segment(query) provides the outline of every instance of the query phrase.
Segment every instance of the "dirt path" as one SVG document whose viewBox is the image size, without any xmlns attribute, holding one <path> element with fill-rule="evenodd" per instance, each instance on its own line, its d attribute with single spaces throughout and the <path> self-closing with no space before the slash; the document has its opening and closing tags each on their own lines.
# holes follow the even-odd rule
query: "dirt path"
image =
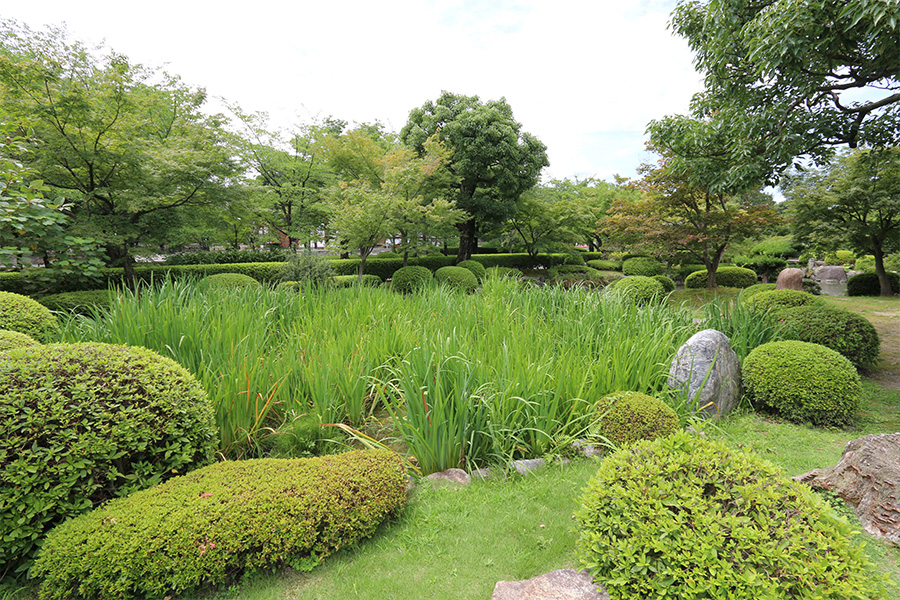
<svg viewBox="0 0 900 600">
<path fill-rule="evenodd" d="M 862 315 L 874 325 L 880 337 L 880 345 L 879 364 L 876 370 L 869 377 L 887 390 L 900 390 L 900 297 L 885 298 L 875 297 L 824 297 L 832 304 Z"/>
</svg>

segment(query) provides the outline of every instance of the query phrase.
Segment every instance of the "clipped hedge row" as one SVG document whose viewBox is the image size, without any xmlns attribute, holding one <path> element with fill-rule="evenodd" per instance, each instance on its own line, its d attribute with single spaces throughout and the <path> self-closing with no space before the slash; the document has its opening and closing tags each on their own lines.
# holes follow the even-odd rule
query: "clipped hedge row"
<svg viewBox="0 0 900 600">
<path fill-rule="evenodd" d="M 73 312 L 77 314 L 90 314 L 96 308 L 108 308 L 110 305 L 110 294 L 116 293 L 103 288 L 102 290 L 87 290 L 61 293 L 42 297 L 38 299 L 40 303 L 52 311 L 67 312 L 65 313 Z"/>
<path fill-rule="evenodd" d="M 204 585 L 224 583 L 243 572 L 289 565 L 296 569 L 309 570 L 335 551 L 373 533 L 385 518 L 401 509 L 406 503 L 406 475 L 400 456 L 388 451 L 359 451 L 305 459 L 260 459 L 219 463 L 113 502 L 60 526 L 48 536 L 32 574 L 44 578 L 40 591 L 42 599 L 164 597 Z"/>
</svg>

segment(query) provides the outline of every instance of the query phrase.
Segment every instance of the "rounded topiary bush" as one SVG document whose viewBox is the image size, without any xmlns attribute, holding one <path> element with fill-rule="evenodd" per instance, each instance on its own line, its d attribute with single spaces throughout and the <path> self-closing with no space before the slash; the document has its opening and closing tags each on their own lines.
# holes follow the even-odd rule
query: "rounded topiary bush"
<svg viewBox="0 0 900 600">
<path fill-rule="evenodd" d="M 654 258 L 641 256 L 625 259 L 622 264 L 622 273 L 626 276 L 644 276 L 651 277 L 655 275 L 661 275 L 663 270 L 663 266 L 661 262 Z"/>
<path fill-rule="evenodd" d="M 433 274 L 427 267 L 421 266 L 406 266 L 399 269 L 393 273 L 391 280 L 391 289 L 397 292 L 404 293 L 411 293 L 428 285 L 433 280 Z"/>
<path fill-rule="evenodd" d="M 576 552 L 581 567 L 586 568 L 598 583 L 603 584 L 612 598 L 648 599 L 652 598 L 756 600 L 760 599 L 839 600 L 844 598 L 879 599 L 885 597 L 884 579 L 868 559 L 852 528 L 807 487 L 788 478 L 781 468 L 759 457 L 695 435 L 679 432 L 665 438 L 641 442 L 607 456 L 585 490 L 575 514 L 579 531 Z"/>
<path fill-rule="evenodd" d="M 783 334 L 786 338 L 819 344 L 838 352 L 859 369 L 870 369 L 877 364 L 880 346 L 880 340 L 876 329 L 869 321 L 860 315 L 838 308 L 825 305 L 821 306 L 812 306 L 808 305 L 784 309 L 778 312 L 778 318 L 784 327 Z"/>
<path fill-rule="evenodd" d="M 29 297 L 14 293 L 0 291 L 0 328 L 25 334 L 41 342 L 49 341 L 51 335 L 57 326 L 57 318 L 48 308 Z"/>
<path fill-rule="evenodd" d="M 823 301 L 809 293 L 796 290 L 789 290 L 785 289 L 781 290 L 777 290 L 762 291 L 753 295 L 746 301 L 748 306 L 759 311 L 773 310 L 777 311 L 782 309 L 800 306 L 817 306 L 822 305 Z"/>
<path fill-rule="evenodd" d="M 434 276 L 435 280 L 450 287 L 467 293 L 475 291 L 478 286 L 478 281 L 474 274 L 469 270 L 463 267 L 455 266 L 446 266 L 440 268 L 435 271 Z"/>
<path fill-rule="evenodd" d="M 662 284 L 665 293 L 673 292 L 676 288 L 675 282 L 669 277 L 664 275 L 656 275 L 651 277 Z"/>
<path fill-rule="evenodd" d="M 62 312 L 71 312 L 88 315 L 98 308 L 108 308 L 110 305 L 110 293 L 116 293 L 106 289 L 100 290 L 90 290 L 67 292 L 45 296 L 38 301 L 50 310 Z"/>
<path fill-rule="evenodd" d="M 40 343 L 26 334 L 14 331 L 6 330 L 0 330 L 0 351 L 4 351 L 19 348 L 40 345 Z"/>
<path fill-rule="evenodd" d="M 32 573 L 44 579 L 40 592 L 44 599 L 93 598 L 155 598 L 182 593 L 202 585 L 227 583 L 245 570 L 271 569 L 286 565 L 307 571 L 335 551 L 373 533 L 385 518 L 401 509 L 406 501 L 406 473 L 400 457 L 391 451 L 369 450 L 306 459 L 259 459 L 218 463 L 116 501 L 58 526 L 47 538 Z"/>
<path fill-rule="evenodd" d="M 603 397 L 597 404 L 596 409 L 602 416 L 599 433 L 617 446 L 629 445 L 641 440 L 649 440 L 667 436 L 675 431 L 679 424 L 678 416 L 672 408 L 656 398 L 642 393 L 625 391 L 613 393 Z"/>
<path fill-rule="evenodd" d="M 749 303 L 754 296 L 765 291 L 771 291 L 776 289 L 776 283 L 758 283 L 745 288 L 741 291 L 739 297 L 739 301 L 742 303 Z"/>
<path fill-rule="evenodd" d="M 467 269 L 473 273 L 478 281 L 479 282 L 483 281 L 486 274 L 486 270 L 483 264 L 474 260 L 466 260 L 458 263 L 457 266 Z"/>
<path fill-rule="evenodd" d="M 725 267 L 719 267 L 716 271 L 716 282 L 717 286 L 725 287 L 746 288 L 757 283 L 757 275 L 754 270 L 741 267 L 727 266 Z M 706 269 L 690 273 L 685 279 L 685 288 L 690 289 L 697 289 L 707 287 L 708 281 L 708 274 Z"/>
<path fill-rule="evenodd" d="M 650 277 L 638 276 L 629 276 L 615 281 L 607 287 L 614 293 L 622 297 L 639 304 L 646 304 L 654 301 L 662 297 L 665 292 L 662 283 Z"/>
<path fill-rule="evenodd" d="M 873 272 L 865 272 L 850 277 L 847 282 L 847 292 L 848 296 L 876 296 L 880 295 L 881 291 L 880 283 L 877 274 Z M 892 293 L 896 295 L 900 294 L 900 277 L 897 273 L 889 272 L 887 274 L 890 282 Z"/>
<path fill-rule="evenodd" d="M 208 289 L 234 288 L 251 287 L 262 287 L 261 283 L 248 275 L 240 273 L 218 273 L 206 277 L 200 280 L 201 287 Z"/>
<path fill-rule="evenodd" d="M 4 491 L 0 498 L 0 564 L 11 564 L 14 572 L 28 567 L 44 534 L 54 526 L 113 497 L 125 495 L 211 461 L 218 442 L 213 410 L 204 389 L 188 371 L 171 360 L 144 348 L 93 343 L 30 346 L 0 353 L 0 420 L 5 428 L 0 442 L 0 477 Z"/>
<path fill-rule="evenodd" d="M 788 420 L 798 422 L 808 422 L 818 425 L 844 425 L 852 422 L 861 396 L 860 378 L 850 361 L 833 350 L 822 345 L 800 341 L 789 340 L 763 344 L 751 351 L 742 364 L 742 384 L 745 396 L 757 407 L 772 410 Z"/>
</svg>

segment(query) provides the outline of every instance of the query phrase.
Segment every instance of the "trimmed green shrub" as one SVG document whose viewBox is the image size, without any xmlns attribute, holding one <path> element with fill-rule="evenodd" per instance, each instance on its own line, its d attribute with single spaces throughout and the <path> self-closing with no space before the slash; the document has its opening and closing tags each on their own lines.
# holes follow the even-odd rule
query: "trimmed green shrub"
<svg viewBox="0 0 900 600">
<path fill-rule="evenodd" d="M 881 290 L 879 280 L 876 273 L 872 272 L 865 272 L 850 277 L 847 282 L 847 292 L 848 296 L 879 296 Z M 889 279 L 892 291 L 894 295 L 900 294 L 900 275 L 888 271 L 887 275 Z"/>
<path fill-rule="evenodd" d="M 200 286 L 207 288 L 227 288 L 250 287 L 260 287 L 261 283 L 248 275 L 237 273 L 217 273 L 219 274 L 210 275 L 204 278 L 200 282 Z"/>
<path fill-rule="evenodd" d="M 264 250 L 230 250 L 208 251 L 191 251 L 183 252 L 169 256 L 165 260 L 165 265 L 189 265 L 254 263 L 277 262 L 288 260 L 293 253 L 289 249 L 279 248 L 271 248 Z"/>
<path fill-rule="evenodd" d="M 423 266 L 407 266 L 399 269 L 394 273 L 391 282 L 391 289 L 397 292 L 404 293 L 411 293 L 428 285 L 433 280 L 433 274 L 429 269 Z"/>
<path fill-rule="evenodd" d="M 340 288 L 345 288 L 360 285 L 374 287 L 379 286 L 382 282 L 381 278 L 376 275 L 363 275 L 361 283 L 358 275 L 338 275 L 332 277 L 330 281 L 333 286 Z"/>
<path fill-rule="evenodd" d="M 854 265 L 854 269 L 860 271 L 875 271 L 875 259 L 873 255 L 865 255 L 857 258 Z"/>
<path fill-rule="evenodd" d="M 716 280 L 717 286 L 740 288 L 745 288 L 757 283 L 757 276 L 754 270 L 741 267 L 719 267 L 716 271 Z M 708 275 L 705 269 L 702 271 L 697 271 L 692 273 L 685 278 L 685 288 L 690 289 L 695 289 L 706 288 L 708 281 Z"/>
<path fill-rule="evenodd" d="M 522 278 L 522 272 L 517 269 L 513 268 L 498 266 L 493 267 L 486 268 L 486 278 L 499 277 L 518 278 Z"/>
<path fill-rule="evenodd" d="M 586 568 L 598 583 L 603 584 L 612 598 L 648 599 L 653 598 L 755 600 L 763 599 L 828 600 L 885 598 L 884 579 L 867 557 L 852 528 L 806 486 L 788 479 L 781 468 L 755 455 L 737 450 L 700 436 L 680 432 L 658 440 L 640 442 L 607 456 L 585 490 L 575 514 L 579 531 L 576 552 L 581 567 Z"/>
<path fill-rule="evenodd" d="M 270 433 L 259 438 L 259 442 L 264 452 L 263 456 L 273 458 L 301 458 L 335 453 L 338 444 L 342 443 L 345 439 L 341 430 L 335 427 L 324 427 L 316 414 L 306 414 L 292 419 Z"/>
<path fill-rule="evenodd" d="M 657 300 L 665 294 L 663 284 L 650 277 L 640 276 L 623 277 L 615 281 L 610 284 L 607 289 L 638 304 L 646 304 Z"/>
<path fill-rule="evenodd" d="M 242 572 L 286 566 L 309 571 L 327 556 L 373 533 L 379 524 L 406 505 L 406 475 L 400 456 L 388 451 L 376 450 L 302 459 L 260 459 L 219 463 L 118 500 L 59 526 L 47 538 L 33 572 L 44 579 L 39 593 L 43 599 L 160 597 L 182 593 L 202 585 L 226 583 Z"/>
<path fill-rule="evenodd" d="M 765 291 L 771 291 L 776 289 L 776 283 L 758 283 L 743 289 L 739 295 L 739 302 L 747 304 L 756 295 Z"/>
<path fill-rule="evenodd" d="M 90 315 L 95 308 L 108 308 L 110 305 L 110 290 L 104 289 L 102 290 L 87 290 L 71 292 L 66 292 L 42 297 L 37 301 L 52 311 Z"/>
<path fill-rule="evenodd" d="M 584 265 L 561 265 L 552 267 L 547 270 L 547 278 L 553 280 L 562 277 L 577 275 L 587 279 L 599 281 L 602 277 L 599 271 L 588 266 Z"/>
<path fill-rule="evenodd" d="M 685 264 L 681 265 L 672 266 L 671 271 L 676 280 L 680 280 L 682 281 L 686 280 L 688 276 L 695 272 L 701 271 L 705 273 L 706 267 L 702 264 Z"/>
<path fill-rule="evenodd" d="M 622 271 L 623 267 L 623 261 L 620 261 L 597 259 L 586 261 L 587 266 L 591 267 L 598 270 L 615 271 Z"/>
<path fill-rule="evenodd" d="M 478 282 L 484 281 L 485 275 L 485 268 L 483 264 L 477 261 L 473 260 L 467 260 L 459 262 L 457 266 L 465 268 L 471 271 L 475 276 Z"/>
<path fill-rule="evenodd" d="M 676 288 L 675 282 L 667 276 L 663 275 L 656 275 L 651 278 L 663 284 L 664 292 L 667 293 L 674 291 Z"/>
<path fill-rule="evenodd" d="M 0 292 L 0 328 L 25 334 L 41 342 L 49 341 L 50 337 L 57 326 L 57 318 L 49 309 L 29 297 L 9 292 Z"/>
<path fill-rule="evenodd" d="M 769 343 L 758 346 L 745 359 L 742 366 L 742 382 L 745 395 L 758 407 L 774 410 L 787 420 L 798 422 L 810 422 L 817 425 L 843 425 L 852 422 L 861 394 L 860 378 L 850 361 L 833 350 L 818 344 L 790 340 Z"/>
<path fill-rule="evenodd" d="M 478 288 L 478 283 L 477 279 L 473 273 L 464 267 L 454 266 L 447 266 L 439 269 L 434 273 L 434 277 L 439 283 L 447 285 L 457 290 L 469 293 L 474 291 Z"/>
<path fill-rule="evenodd" d="M 600 425 L 599 433 L 618 447 L 632 444 L 641 440 L 649 440 L 667 436 L 675 431 L 679 424 L 678 416 L 673 409 L 658 399 L 639 392 L 626 391 L 613 393 L 603 397 L 596 406 L 596 411 L 603 416 Z"/>
<path fill-rule="evenodd" d="M 144 348 L 93 343 L 34 346 L 0 353 L 0 420 L 4 425 L 4 434 L 0 440 L 0 477 L 4 491 L 0 499 L 0 564 L 12 564 L 20 572 L 29 566 L 44 534 L 52 527 L 111 498 L 155 485 L 168 477 L 211 462 L 218 440 L 213 410 L 203 388 L 189 372 L 175 362 Z"/>
<path fill-rule="evenodd" d="M 332 262 L 325 257 L 308 249 L 298 253 L 291 253 L 279 270 L 279 278 L 285 282 L 299 282 L 300 287 L 312 287 L 329 285 L 332 277 L 337 274 Z"/>
<path fill-rule="evenodd" d="M 662 274 L 663 266 L 661 262 L 653 258 L 641 256 L 627 259 L 623 261 L 622 268 L 623 275 L 628 276 L 645 276 L 650 277 Z"/>
<path fill-rule="evenodd" d="M 816 306 L 808 305 L 784 309 L 778 312 L 778 318 L 783 324 L 785 338 L 820 344 L 841 354 L 859 369 L 868 369 L 877 365 L 880 343 L 879 336 L 874 326 L 867 319 L 855 313 L 828 305 Z"/>
<path fill-rule="evenodd" d="M 762 311 L 771 310 L 777 311 L 782 309 L 808 305 L 817 306 L 822 304 L 822 300 L 807 292 L 786 289 L 780 290 L 776 290 L 762 291 L 753 295 L 746 302 L 751 308 Z"/>
<path fill-rule="evenodd" d="M 578 265 L 582 266 L 586 264 L 584 256 L 579 252 L 573 253 L 566 253 L 562 263 L 564 265 Z"/>
<path fill-rule="evenodd" d="M 40 345 L 40 343 L 26 334 L 14 331 L 6 330 L 0 330 L 0 351 L 4 351 L 19 348 Z"/>
</svg>

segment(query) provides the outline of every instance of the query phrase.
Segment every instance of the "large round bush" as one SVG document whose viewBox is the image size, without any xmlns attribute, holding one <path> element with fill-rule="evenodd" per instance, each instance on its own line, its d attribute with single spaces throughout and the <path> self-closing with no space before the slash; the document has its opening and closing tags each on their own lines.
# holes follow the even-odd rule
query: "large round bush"
<svg viewBox="0 0 900 600">
<path fill-rule="evenodd" d="M 716 286 L 740 288 L 746 288 L 757 283 L 757 273 L 751 269 L 740 267 L 727 266 L 725 267 L 719 267 L 716 271 Z M 690 289 L 698 289 L 707 287 L 708 281 L 708 274 L 706 270 L 701 271 L 696 271 L 688 275 L 685 279 L 685 288 Z"/>
<path fill-rule="evenodd" d="M 626 391 L 613 393 L 603 397 L 598 403 L 596 409 L 602 416 L 599 433 L 617 446 L 629 445 L 641 440 L 649 440 L 667 436 L 676 430 L 679 423 L 677 415 L 673 409 L 658 399 L 639 392 Z"/>
<path fill-rule="evenodd" d="M 43 599 L 94 598 L 163 598 L 204 585 L 227 583 L 245 570 L 273 569 L 286 565 L 308 571 L 326 556 L 374 532 L 380 523 L 406 503 L 406 472 L 396 453 L 381 450 L 353 452 L 307 459 L 260 459 L 218 463 L 113 502 L 65 523 L 49 534 L 33 572 L 44 579 L 40 592 Z"/>
<path fill-rule="evenodd" d="M 652 278 L 662 284 L 665 293 L 673 292 L 676 288 L 675 282 L 669 277 L 665 275 L 656 275 L 652 277 Z"/>
<path fill-rule="evenodd" d="M 200 282 L 200 286 L 207 289 L 261 287 L 261 283 L 248 275 L 240 273 L 218 273 L 203 278 Z"/>
<path fill-rule="evenodd" d="M 391 289 L 397 292 L 404 293 L 410 293 L 427 285 L 433 280 L 433 274 L 427 267 L 421 266 L 406 266 L 399 269 L 393 273 L 391 280 Z"/>
<path fill-rule="evenodd" d="M 473 292 L 478 286 L 478 281 L 474 274 L 466 268 L 457 266 L 446 266 L 438 269 L 434 274 L 434 278 L 440 283 L 463 292 Z"/>
<path fill-rule="evenodd" d="M 24 347 L 40 345 L 41 344 L 31 337 L 25 334 L 19 332 L 7 330 L 0 330 L 0 351 L 4 351 Z"/>
<path fill-rule="evenodd" d="M 650 277 L 640 276 L 631 276 L 616 280 L 608 287 L 612 292 L 622 297 L 639 304 L 646 304 L 662 297 L 665 293 L 663 284 Z"/>
<path fill-rule="evenodd" d="M 47 308 L 29 297 L 14 293 L 0 291 L 0 329 L 15 331 L 25 334 L 41 342 L 47 342 L 57 325 L 56 316 Z"/>
<path fill-rule="evenodd" d="M 45 532 L 66 519 L 82 513 L 111 498 L 157 484 L 167 478 L 210 462 L 218 442 L 213 410 L 203 388 L 189 372 L 175 362 L 144 348 L 92 343 L 36 346 L 0 352 L 0 417 L 5 433 L 0 439 L 0 540 L 0 564 L 11 564 L 14 570 L 28 567 Z"/>
<path fill-rule="evenodd" d="M 783 289 L 779 290 L 774 290 L 762 291 L 753 295 L 746 301 L 747 305 L 756 310 L 762 311 L 771 310 L 779 311 L 779 310 L 801 306 L 819 306 L 823 304 L 822 300 L 807 292 Z"/>
<path fill-rule="evenodd" d="M 581 565 L 606 587 L 611 598 L 633 599 L 670 598 L 682 600 L 721 599 L 737 600 L 782 599 L 802 600 L 885 599 L 884 581 L 867 558 L 850 527 L 808 488 L 789 479 L 778 466 L 754 455 L 730 449 L 722 443 L 682 432 L 664 438 L 638 443 L 607 456 L 585 490 L 575 515 L 580 530 L 576 550 Z"/>
<path fill-rule="evenodd" d="M 833 350 L 818 344 L 789 340 L 763 344 L 754 349 L 745 359 L 742 366 L 742 383 L 745 395 L 755 406 L 773 410 L 786 419 L 798 422 L 809 422 L 819 425 L 843 425 L 852 422 L 861 394 L 860 378 L 850 361 Z"/>
<path fill-rule="evenodd" d="M 644 276 L 651 277 L 655 275 L 661 275 L 663 270 L 663 264 L 655 258 L 639 256 L 624 260 L 622 266 L 622 271 L 625 276 Z"/>
<path fill-rule="evenodd" d="M 741 291 L 739 297 L 739 302 L 744 303 L 749 303 L 754 296 L 765 291 L 771 291 L 776 289 L 776 283 L 758 283 L 745 288 Z"/>
<path fill-rule="evenodd" d="M 807 305 L 779 310 L 778 317 L 784 327 L 784 334 L 786 338 L 819 344 L 836 351 L 845 357 L 859 369 L 870 369 L 877 364 L 880 345 L 878 333 L 872 323 L 860 315 L 838 308 L 825 305 L 821 306 L 811 306 Z"/>
<path fill-rule="evenodd" d="M 877 273 L 871 272 L 865 272 L 850 277 L 847 282 L 847 292 L 848 296 L 876 296 L 880 295 L 881 288 Z M 900 294 L 900 275 L 889 271 L 887 274 L 890 282 L 892 293 L 896 295 Z"/>
<path fill-rule="evenodd" d="M 483 264 L 474 260 L 465 260 L 458 263 L 457 266 L 465 268 L 472 272 L 475 275 L 478 282 L 482 282 L 487 274 Z"/>
</svg>

